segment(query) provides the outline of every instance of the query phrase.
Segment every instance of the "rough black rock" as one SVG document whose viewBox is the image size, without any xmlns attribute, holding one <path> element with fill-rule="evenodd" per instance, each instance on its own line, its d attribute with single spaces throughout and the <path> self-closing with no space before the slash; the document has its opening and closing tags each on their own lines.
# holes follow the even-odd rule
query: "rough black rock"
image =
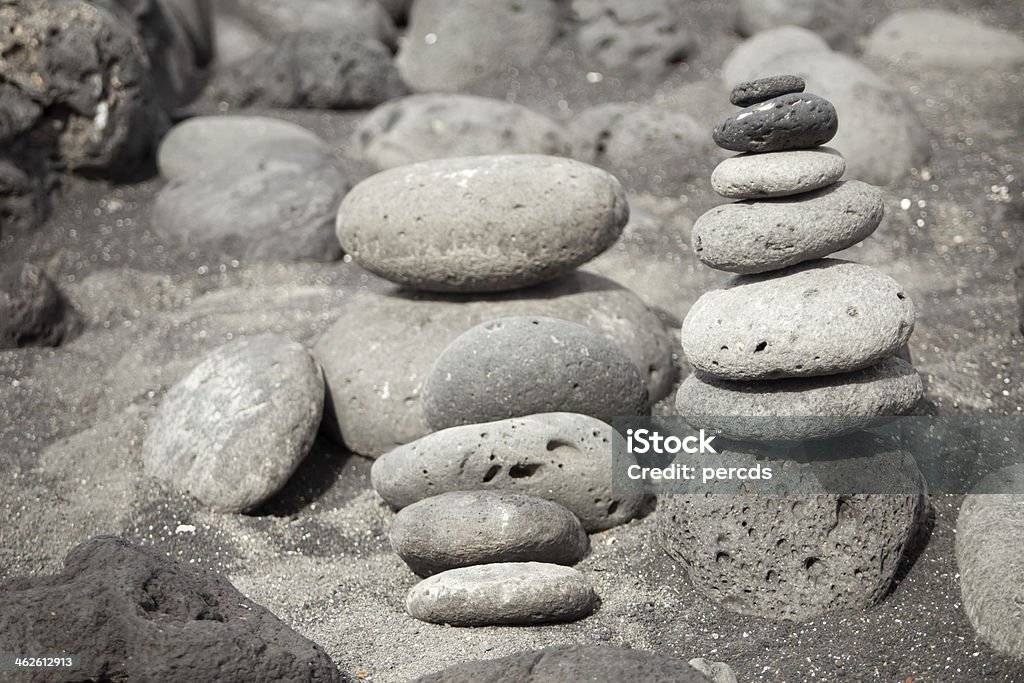
<svg viewBox="0 0 1024 683">
<path fill-rule="evenodd" d="M 25 263 L 15 263 L 0 271 L 0 349 L 30 346 L 55 346 L 75 336 L 82 329 L 82 319 L 53 281 L 39 267 Z"/>
<path fill-rule="evenodd" d="M 63 573 L 52 576 L 15 578 L 0 584 L 0 627 L 4 649 L 20 653 L 75 653 L 81 655 L 81 668 L 74 672 L 74 680 L 134 681 L 250 683 L 275 681 L 329 683 L 341 681 L 341 675 L 325 651 L 284 624 L 277 617 L 239 592 L 227 579 L 214 573 L 181 565 L 154 550 L 137 546 L 115 537 L 101 536 L 79 545 L 65 557 Z M 58 680 L 42 672 L 31 680 Z"/>
<path fill-rule="evenodd" d="M 418 679 L 416 683 L 519 683 L 527 680 L 533 683 L 581 683 L 595 681 L 643 681 L 647 683 L 705 683 L 711 680 L 684 662 L 645 651 L 609 646 L 591 646 L 571 645 L 521 652 L 498 659 L 466 662 Z"/>
<path fill-rule="evenodd" d="M 807 93 L 792 93 L 767 100 L 744 109 L 730 116 L 717 125 L 713 133 L 714 142 L 724 149 L 741 152 L 771 152 L 815 147 L 826 143 L 834 137 L 838 129 L 838 116 L 833 105 L 821 97 Z"/>
<path fill-rule="evenodd" d="M 747 107 L 783 95 L 803 92 L 806 85 L 803 78 L 793 75 L 778 75 L 758 79 L 741 83 L 734 87 L 730 94 L 730 102 L 736 106 Z"/>
</svg>

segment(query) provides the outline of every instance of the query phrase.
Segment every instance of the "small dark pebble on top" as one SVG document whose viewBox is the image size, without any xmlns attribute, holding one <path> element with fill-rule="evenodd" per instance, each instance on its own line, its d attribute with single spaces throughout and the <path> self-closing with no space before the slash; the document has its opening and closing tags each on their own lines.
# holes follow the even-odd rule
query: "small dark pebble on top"
<svg viewBox="0 0 1024 683">
<path fill-rule="evenodd" d="M 805 88 L 805 80 L 799 76 L 786 74 L 767 77 L 741 83 L 733 88 L 730 95 L 730 101 L 734 106 L 745 107 L 782 95 L 803 92 Z"/>
</svg>

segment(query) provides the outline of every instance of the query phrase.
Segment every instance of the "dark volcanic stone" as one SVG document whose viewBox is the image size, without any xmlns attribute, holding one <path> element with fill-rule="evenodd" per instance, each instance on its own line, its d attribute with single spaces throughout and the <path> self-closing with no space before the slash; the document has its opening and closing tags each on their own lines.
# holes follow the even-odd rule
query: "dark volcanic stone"
<svg viewBox="0 0 1024 683">
<path fill-rule="evenodd" d="M 81 318 L 58 288 L 40 267 L 25 263 L 10 265 L 0 272 L 0 349 L 30 346 L 55 346 L 75 336 L 82 327 Z"/>
<path fill-rule="evenodd" d="M 593 681 L 643 681 L 647 683 L 704 683 L 711 680 L 684 662 L 648 652 L 612 646 L 589 646 L 573 645 L 553 647 L 518 653 L 498 659 L 466 662 L 418 679 L 416 683 L 519 683 L 524 680 L 533 683 L 589 683 Z"/>
<path fill-rule="evenodd" d="M 159 552 L 108 536 L 94 538 L 73 549 L 64 560 L 65 571 L 55 576 L 16 578 L 0 584 L 0 626 L 4 650 L 20 653 L 75 653 L 81 655 L 81 668 L 74 672 L 73 680 L 135 681 L 249 683 L 264 682 L 340 682 L 340 673 L 323 649 L 295 632 L 266 609 L 245 597 L 222 576 L 176 563 Z M 58 680 L 42 673 L 31 680 Z"/>
<path fill-rule="evenodd" d="M 733 88 L 730 95 L 730 102 L 736 106 L 747 107 L 782 95 L 803 92 L 805 88 L 805 82 L 803 78 L 793 75 L 777 75 L 741 83 Z"/>
<path fill-rule="evenodd" d="M 830 141 L 838 130 L 838 116 L 833 105 L 821 97 L 807 93 L 792 93 L 767 100 L 739 111 L 721 122 L 714 130 L 713 137 L 716 144 L 725 149 L 741 152 L 769 152 L 816 147 Z"/>
</svg>

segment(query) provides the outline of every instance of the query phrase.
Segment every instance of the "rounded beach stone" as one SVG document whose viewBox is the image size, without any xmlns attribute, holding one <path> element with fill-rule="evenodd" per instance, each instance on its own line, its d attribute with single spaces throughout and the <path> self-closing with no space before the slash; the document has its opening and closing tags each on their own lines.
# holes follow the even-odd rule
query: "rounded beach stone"
<svg viewBox="0 0 1024 683">
<path fill-rule="evenodd" d="M 978 635 L 997 650 L 1019 660 L 1024 659 L 1024 556 L 1020 551 L 1020 540 L 1024 531 L 1024 465 L 1015 465 L 995 472 L 985 479 L 963 501 L 956 526 L 956 556 L 964 609 Z"/>
<path fill-rule="evenodd" d="M 607 337 L 587 326 L 554 318 L 525 316 L 493 320 L 474 327 L 452 342 L 439 357 L 424 383 L 420 401 L 425 423 L 433 430 L 548 412 L 567 412 L 589 415 L 607 421 L 614 417 L 648 414 L 650 409 L 649 397 L 643 376 L 629 357 Z"/>
<path fill-rule="evenodd" d="M 771 484 L 785 480 L 807 492 L 783 491 L 759 494 L 750 482 L 733 482 L 714 492 L 700 491 L 660 495 L 655 523 L 666 553 L 681 564 L 695 590 L 706 598 L 734 612 L 776 619 L 799 621 L 816 618 L 828 612 L 860 610 L 875 603 L 886 594 L 920 518 L 923 480 L 910 454 L 895 449 L 891 443 L 864 432 L 794 449 L 803 460 L 781 457 Z M 720 445 L 718 463 L 742 468 L 765 462 L 760 449 L 736 445 L 724 450 Z M 883 478 L 882 492 L 857 490 L 850 478 L 875 488 L 875 479 Z"/>
<path fill-rule="evenodd" d="M 500 562 L 544 562 L 571 566 L 583 558 L 589 548 L 589 538 L 577 517 L 560 504 L 538 497 L 508 492 L 478 490 L 448 492 L 419 501 L 402 509 L 392 523 L 389 533 L 392 548 L 415 573 L 426 576 L 458 567 Z"/>
<path fill-rule="evenodd" d="M 612 429 L 608 424 L 588 416 L 564 413 L 551 413 L 452 428 L 433 433 L 390 451 L 374 462 L 371 472 L 372 486 L 392 508 L 401 509 L 426 498 L 450 491 L 485 490 L 506 491 L 539 497 L 556 502 L 572 512 L 589 532 L 606 529 L 627 522 L 638 514 L 643 503 L 642 494 L 613 492 Z"/>
<path fill-rule="evenodd" d="M 828 147 L 757 154 L 743 154 L 722 160 L 711 175 L 712 188 L 721 196 L 732 199 L 757 199 L 791 195 L 810 191 L 831 185 L 841 178 L 846 168 L 845 160 L 840 153 Z"/>
<path fill-rule="evenodd" d="M 313 350 L 324 369 L 331 399 L 329 428 L 337 427 L 346 446 L 357 453 L 374 457 L 428 433 L 419 406 L 422 383 L 445 348 L 464 332 L 481 323 L 501 317 L 534 315 L 549 316 L 585 325 L 607 336 L 642 370 L 652 402 L 669 395 L 677 374 L 672 357 L 678 346 L 661 321 L 632 291 L 611 280 L 583 270 L 536 287 L 470 300 L 460 296 L 413 294 L 408 292 L 360 293 L 341 309 L 337 322 L 321 335 Z"/>
<path fill-rule="evenodd" d="M 302 345 L 277 335 L 268 334 L 234 341 L 212 352 L 166 393 L 151 424 L 143 445 L 143 458 L 146 474 L 171 482 L 176 488 L 187 491 L 209 507 L 222 512 L 250 511 L 279 490 L 308 453 L 319 427 L 324 401 L 324 380 L 320 369 Z"/>
<path fill-rule="evenodd" d="M 157 153 L 157 162 L 161 176 L 169 180 L 196 175 L 215 165 L 234 159 L 246 148 L 273 141 L 282 141 L 296 145 L 305 145 L 327 150 L 325 143 L 315 134 L 302 126 L 280 119 L 258 116 L 233 116 L 200 116 L 188 119 L 173 127 L 163 139 Z"/>
<path fill-rule="evenodd" d="M 353 136 L 353 141 L 361 156 L 380 169 L 390 168 L 439 158 L 494 154 L 538 154 L 568 156 L 569 145 L 561 125 L 521 105 L 491 98 L 462 94 L 422 94 L 398 99 L 375 108 L 360 123 Z"/>
<path fill-rule="evenodd" d="M 731 381 L 719 380 L 697 371 L 683 381 L 676 396 L 676 410 L 693 428 L 719 432 L 726 438 L 746 441 L 783 442 L 830 438 L 851 433 L 883 423 L 887 418 L 907 414 L 923 396 L 922 380 L 914 368 L 905 361 L 894 357 L 856 372 L 818 377 L 784 379 L 765 381 Z"/>
<path fill-rule="evenodd" d="M 343 200 L 337 214 L 337 236 L 343 248 L 365 268 L 393 282 L 430 291 L 477 292 L 503 291 L 536 284 L 569 272 L 604 251 L 617 240 L 628 218 L 628 206 L 622 186 L 609 173 L 577 161 L 540 155 L 499 155 L 435 160 L 383 171 L 359 183 Z"/>
<path fill-rule="evenodd" d="M 851 50 L 862 28 L 859 20 L 860 6 L 855 0 L 739 0 L 736 17 L 736 30 L 742 36 L 749 36 L 778 27 L 792 26 L 803 28 L 820 36 L 834 49 Z"/>
<path fill-rule="evenodd" d="M 846 181 L 813 192 L 781 198 L 756 201 L 746 201 L 718 206 L 705 213 L 695 222 L 691 236 L 694 251 L 701 261 L 712 268 L 740 273 L 758 273 L 775 270 L 825 256 L 853 245 L 868 237 L 880 224 L 884 211 L 881 191 L 873 186 L 857 181 Z"/>
<path fill-rule="evenodd" d="M 682 324 L 683 350 L 694 367 L 716 378 L 740 380 L 826 375 L 858 370 L 897 353 L 912 334 L 915 319 L 913 303 L 894 279 L 869 266 L 833 259 L 810 262 L 768 274 L 736 277 L 723 288 L 704 293 L 691 309 Z"/>
<path fill-rule="evenodd" d="M 730 102 L 736 106 L 747 107 L 786 94 L 803 92 L 805 88 L 805 81 L 798 76 L 790 75 L 777 75 L 757 79 L 752 81 L 746 81 L 735 86 L 730 93 Z"/>
<path fill-rule="evenodd" d="M 833 105 L 821 97 L 808 93 L 792 93 L 767 100 L 739 111 L 718 124 L 712 134 L 716 144 L 725 149 L 742 152 L 771 152 L 815 147 L 826 143 L 834 137 L 838 129 L 838 116 Z"/>
<path fill-rule="evenodd" d="M 589 615 L 595 607 L 596 595 L 589 583 L 579 571 L 559 565 L 534 562 L 516 562 L 480 565 L 449 570 L 425 579 L 411 589 L 406 600 L 407 612 L 420 621 L 457 626 L 520 625 L 574 621 Z"/>
</svg>

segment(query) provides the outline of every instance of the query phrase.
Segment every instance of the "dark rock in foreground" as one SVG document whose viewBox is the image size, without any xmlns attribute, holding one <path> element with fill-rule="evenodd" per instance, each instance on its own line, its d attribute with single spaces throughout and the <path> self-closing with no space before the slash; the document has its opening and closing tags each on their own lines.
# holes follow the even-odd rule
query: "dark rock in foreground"
<svg viewBox="0 0 1024 683">
<path fill-rule="evenodd" d="M 151 549 L 136 546 L 116 537 L 96 537 L 72 550 L 65 559 L 65 571 L 55 576 L 16 578 L 0 584 L 0 626 L 4 650 L 20 653 L 73 653 L 81 655 L 81 668 L 73 673 L 74 680 L 134 681 L 247 683 L 270 682 L 340 682 L 341 674 L 323 649 L 292 630 L 269 611 L 245 597 L 224 578 L 213 573 L 185 567 Z M 62 674 L 40 672 L 32 680 L 57 680 Z"/>
</svg>

